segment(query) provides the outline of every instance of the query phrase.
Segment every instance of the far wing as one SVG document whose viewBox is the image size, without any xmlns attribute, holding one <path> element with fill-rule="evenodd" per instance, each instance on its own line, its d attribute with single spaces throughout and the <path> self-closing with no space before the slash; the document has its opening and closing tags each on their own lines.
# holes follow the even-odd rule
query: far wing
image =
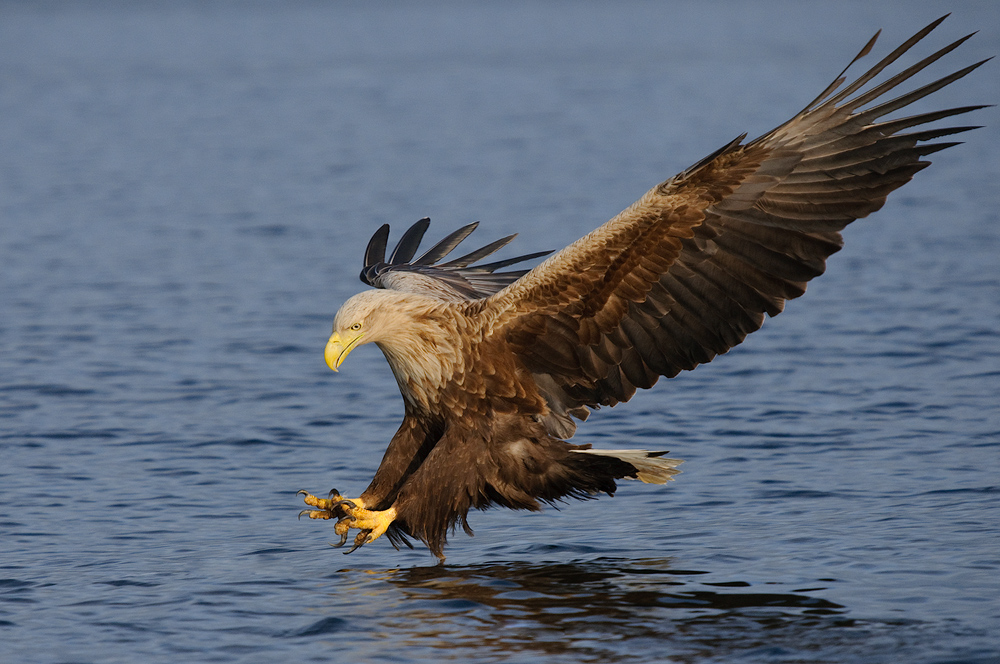
<svg viewBox="0 0 1000 664">
<path fill-rule="evenodd" d="M 451 233 L 417 258 L 413 258 L 430 223 L 429 218 L 423 218 L 410 227 L 402 236 L 387 261 L 385 255 L 390 225 L 385 224 L 373 235 L 366 250 L 364 264 L 360 277 L 364 283 L 379 288 L 421 293 L 455 301 L 481 298 L 492 294 L 512 283 L 529 270 L 516 270 L 501 272 L 495 270 L 553 253 L 547 250 L 481 265 L 472 265 L 507 245 L 517 235 L 510 235 L 446 263 L 439 263 L 476 229 L 478 222 L 467 225 Z"/>
<path fill-rule="evenodd" d="M 881 118 L 961 78 L 982 63 L 975 64 L 885 102 L 882 96 L 963 43 L 962 38 L 863 93 L 862 88 L 941 23 L 941 18 L 910 39 L 845 88 L 842 75 L 799 114 L 776 129 L 746 144 L 742 136 L 677 176 L 657 186 L 615 218 L 544 262 L 512 285 L 469 308 L 492 338 L 504 340 L 532 373 L 553 411 L 546 423 L 554 434 L 569 437 L 576 428 L 568 414 L 584 419 L 591 408 L 629 400 L 637 388 L 650 388 L 661 376 L 672 377 L 724 353 L 762 325 L 765 315 L 780 314 L 786 300 L 803 295 L 807 282 L 824 271 L 826 258 L 842 247 L 841 228 L 881 208 L 889 194 L 930 163 L 922 157 L 956 144 L 934 140 L 974 127 L 914 128 L 982 107 L 968 106 L 885 121 Z M 867 54 L 875 43 L 874 37 L 852 63 Z"/>
</svg>

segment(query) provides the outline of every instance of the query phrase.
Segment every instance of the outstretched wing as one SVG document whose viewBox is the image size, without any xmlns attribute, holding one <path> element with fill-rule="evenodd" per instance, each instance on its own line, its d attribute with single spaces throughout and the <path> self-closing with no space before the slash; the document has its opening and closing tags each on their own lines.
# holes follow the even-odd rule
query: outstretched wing
<svg viewBox="0 0 1000 664">
<path fill-rule="evenodd" d="M 807 282 L 824 271 L 826 258 L 842 247 L 841 228 L 881 208 L 889 194 L 930 163 L 921 158 L 956 143 L 933 141 L 974 127 L 913 128 L 983 107 L 967 106 L 891 120 L 881 118 L 965 76 L 981 62 L 884 102 L 884 95 L 961 44 L 966 36 L 866 91 L 861 89 L 937 26 L 943 18 L 926 27 L 845 88 L 843 74 L 791 121 L 744 145 L 742 136 L 677 176 L 657 186 L 614 219 L 552 257 L 502 291 L 468 308 L 494 337 L 505 340 L 533 374 L 553 413 L 545 423 L 556 435 L 570 436 L 576 428 L 568 413 L 584 419 L 588 408 L 629 400 L 637 388 L 649 388 L 662 376 L 672 377 L 725 352 L 761 326 L 765 315 L 781 313 L 785 301 L 804 294 Z M 851 64 L 869 53 L 877 33 Z"/>
<path fill-rule="evenodd" d="M 493 294 L 526 274 L 529 270 L 517 270 L 502 272 L 496 270 L 553 253 L 549 251 L 538 252 L 482 265 L 472 265 L 507 245 L 516 235 L 507 236 L 447 263 L 437 263 L 450 253 L 477 228 L 478 222 L 467 225 L 451 233 L 416 259 L 412 259 L 430 223 L 430 218 L 422 218 L 404 233 L 387 261 L 385 255 L 389 231 L 389 224 L 382 225 L 372 237 L 366 249 L 363 269 L 360 275 L 361 281 L 374 287 L 426 294 L 453 301 L 477 299 Z"/>
</svg>

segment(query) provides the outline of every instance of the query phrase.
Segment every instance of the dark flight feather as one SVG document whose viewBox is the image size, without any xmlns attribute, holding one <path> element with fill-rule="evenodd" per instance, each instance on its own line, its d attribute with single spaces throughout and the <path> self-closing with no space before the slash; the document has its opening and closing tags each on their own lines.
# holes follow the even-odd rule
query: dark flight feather
<svg viewBox="0 0 1000 664">
<path fill-rule="evenodd" d="M 528 270 L 495 272 L 500 269 L 553 253 L 549 251 L 537 252 L 483 265 L 470 265 L 505 247 L 516 235 L 502 238 L 448 263 L 434 264 L 449 254 L 477 228 L 479 222 L 472 223 L 452 232 L 415 260 L 411 260 L 417 250 L 430 222 L 429 218 L 423 218 L 410 227 L 401 238 L 388 261 L 384 259 L 390 225 L 384 224 L 372 237 L 365 253 L 363 269 L 360 276 L 362 282 L 375 287 L 419 292 L 428 289 L 427 281 L 407 280 L 407 274 L 416 275 L 431 279 L 438 285 L 430 291 L 440 295 L 442 289 L 450 290 L 458 299 L 477 299 L 495 293 L 524 275 Z"/>
</svg>

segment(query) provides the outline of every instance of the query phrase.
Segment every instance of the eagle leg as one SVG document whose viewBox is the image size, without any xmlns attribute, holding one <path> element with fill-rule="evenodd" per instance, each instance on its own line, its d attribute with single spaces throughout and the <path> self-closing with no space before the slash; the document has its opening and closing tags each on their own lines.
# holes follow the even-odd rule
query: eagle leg
<svg viewBox="0 0 1000 664">
<path fill-rule="evenodd" d="M 307 515 L 313 519 L 338 519 L 334 529 L 341 538 L 340 542 L 332 546 L 339 547 L 347 543 L 349 530 L 354 527 L 361 531 L 356 537 L 353 547 L 345 553 L 350 553 L 360 547 L 381 537 L 396 518 L 396 510 L 392 508 L 381 511 L 367 510 L 362 499 L 345 499 L 334 488 L 326 499 L 318 498 L 304 490 L 297 492 L 304 495 L 304 502 L 308 505 L 319 508 L 315 510 L 303 510 L 298 516 Z"/>
</svg>

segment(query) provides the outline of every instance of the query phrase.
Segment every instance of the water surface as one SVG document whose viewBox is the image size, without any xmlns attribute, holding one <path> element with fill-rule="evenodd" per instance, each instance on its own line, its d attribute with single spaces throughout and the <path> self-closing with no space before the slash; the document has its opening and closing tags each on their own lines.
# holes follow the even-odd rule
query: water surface
<svg viewBox="0 0 1000 664">
<path fill-rule="evenodd" d="M 511 253 L 562 247 L 617 213 L 646 190 L 744 131 L 757 135 L 789 117 L 821 90 L 877 28 L 886 28 L 881 53 L 953 6 L 931 1 L 906 3 L 906 12 L 877 3 L 546 3 L 542 4 L 22 3 L 0 3 L 0 658 L 11 662 L 538 661 L 995 663 L 1000 657 L 1000 261 L 996 195 L 1000 126 L 995 109 L 979 112 L 966 144 L 941 154 L 878 214 L 847 229 L 847 244 L 806 296 L 726 356 L 590 418 L 577 439 L 600 446 L 665 448 L 688 462 L 669 488 L 625 483 L 617 496 L 530 515 L 496 510 L 471 516 L 476 538 L 454 535 L 443 567 L 424 550 L 396 552 L 383 540 L 346 557 L 329 547 L 331 524 L 296 521 L 298 488 L 358 494 L 372 475 L 403 410 L 394 381 L 377 349 L 363 347 L 336 376 L 321 359 L 333 312 L 354 291 L 364 244 L 380 223 L 399 229 L 429 214 L 434 237 L 478 218 L 482 242 L 520 231 Z M 1000 53 L 1000 14 L 985 2 L 961 4 L 933 43 L 981 30 L 935 72 Z M 1000 101 L 995 64 L 936 96 L 938 106 Z"/>
</svg>

